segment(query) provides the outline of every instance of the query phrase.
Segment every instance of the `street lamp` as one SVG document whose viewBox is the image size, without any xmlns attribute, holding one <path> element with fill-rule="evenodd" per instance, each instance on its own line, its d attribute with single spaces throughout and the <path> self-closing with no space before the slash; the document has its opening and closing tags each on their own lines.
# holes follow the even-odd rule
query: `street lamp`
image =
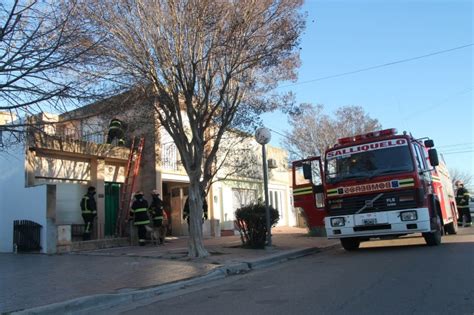
<svg viewBox="0 0 474 315">
<path fill-rule="evenodd" d="M 269 129 L 265 128 L 258 128 L 255 133 L 255 138 L 258 143 L 262 145 L 262 155 L 263 169 L 264 185 L 265 207 L 266 218 L 267 236 L 267 246 L 272 246 L 271 231 L 270 212 L 269 208 L 268 185 L 268 172 L 266 154 L 265 144 L 269 143 L 271 139 L 271 133 Z"/>
</svg>

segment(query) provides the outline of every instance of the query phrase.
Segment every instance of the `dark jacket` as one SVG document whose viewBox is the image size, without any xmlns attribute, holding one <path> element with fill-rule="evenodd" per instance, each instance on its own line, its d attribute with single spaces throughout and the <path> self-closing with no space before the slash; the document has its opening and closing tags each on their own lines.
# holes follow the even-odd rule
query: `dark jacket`
<svg viewBox="0 0 474 315">
<path fill-rule="evenodd" d="M 187 220 L 189 217 L 190 210 L 189 205 L 189 198 L 187 198 L 183 209 L 183 219 Z M 203 202 L 203 220 L 207 220 L 208 218 L 208 206 L 207 201 L 204 197 Z"/>
<path fill-rule="evenodd" d="M 86 193 L 82 198 L 80 204 L 82 215 L 89 215 L 96 216 L 97 212 L 97 208 L 96 201 L 94 197 L 95 193 Z"/>
<path fill-rule="evenodd" d="M 459 188 L 458 189 L 456 195 L 456 204 L 458 208 L 469 208 L 469 202 L 470 196 L 468 190 L 463 187 Z"/>
<path fill-rule="evenodd" d="M 150 221 L 148 215 L 148 203 L 142 196 L 140 197 L 135 199 L 132 204 L 131 208 L 130 215 L 134 220 L 134 225 L 145 225 L 150 223 Z"/>
<path fill-rule="evenodd" d="M 149 212 L 153 220 L 162 220 L 163 218 L 163 201 L 157 196 L 153 196 L 153 199 L 149 207 Z"/>
</svg>

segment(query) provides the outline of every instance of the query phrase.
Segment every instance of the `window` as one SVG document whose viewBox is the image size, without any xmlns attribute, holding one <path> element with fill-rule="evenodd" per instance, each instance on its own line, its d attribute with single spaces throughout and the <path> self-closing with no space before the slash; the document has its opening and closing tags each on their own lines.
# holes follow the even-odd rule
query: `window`
<svg viewBox="0 0 474 315">
<path fill-rule="evenodd" d="M 422 170 L 426 169 L 425 160 L 424 154 L 423 154 L 422 150 L 419 145 L 415 143 L 414 145 L 414 149 L 416 158 L 417 166 L 418 170 Z"/>
<path fill-rule="evenodd" d="M 161 143 L 161 156 L 162 168 L 170 170 L 178 170 L 177 148 L 172 138 L 166 131 L 163 127 L 160 127 Z"/>
<path fill-rule="evenodd" d="M 331 152 L 332 156 L 327 155 L 326 174 L 327 183 L 335 183 L 343 180 L 354 179 L 358 179 L 394 173 L 407 172 L 413 171 L 412 158 L 406 142 L 404 144 L 376 149 L 371 149 L 377 147 L 377 143 L 371 144 L 367 144 L 355 147 L 354 151 L 360 148 L 367 148 L 367 150 L 353 153 L 349 153 L 351 148 L 342 148 Z M 343 152 L 345 154 L 334 155 L 339 152 Z"/>
<path fill-rule="evenodd" d="M 234 211 L 243 206 L 249 205 L 250 204 L 256 202 L 257 198 L 257 194 L 256 190 L 250 189 L 233 188 L 232 190 L 233 198 L 233 209 Z"/>
<path fill-rule="evenodd" d="M 269 204 L 279 212 L 280 217 L 279 222 L 282 222 L 284 217 L 283 205 L 282 198 L 282 191 L 278 190 L 270 190 L 269 193 Z"/>
<path fill-rule="evenodd" d="M 180 197 L 180 188 L 173 188 L 171 191 L 171 196 L 174 197 Z"/>
</svg>

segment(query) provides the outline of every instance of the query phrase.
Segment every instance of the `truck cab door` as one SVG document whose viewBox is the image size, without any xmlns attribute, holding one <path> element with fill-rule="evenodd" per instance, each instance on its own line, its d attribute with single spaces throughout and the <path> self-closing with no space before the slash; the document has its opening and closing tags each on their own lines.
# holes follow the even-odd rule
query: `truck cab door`
<svg viewBox="0 0 474 315">
<path fill-rule="evenodd" d="M 315 200 L 315 205 L 316 209 L 320 210 L 324 210 L 325 205 L 324 190 L 323 179 L 324 181 L 324 175 L 322 166 L 321 157 L 313 157 L 306 160 L 303 164 L 303 171 L 305 179 L 309 180 L 312 184 L 313 192 Z"/>
<path fill-rule="evenodd" d="M 321 161 L 321 157 L 317 156 L 302 160 L 293 162 L 293 202 L 295 207 L 303 210 L 305 219 L 311 234 L 318 236 L 325 236 L 326 234 L 324 223 L 324 219 L 327 215 L 324 197 L 324 175 Z"/>
<path fill-rule="evenodd" d="M 426 157 L 423 148 L 417 143 L 413 143 L 413 147 L 415 155 L 416 165 L 418 176 L 420 180 L 421 185 L 420 189 L 422 189 L 424 197 L 430 194 L 434 193 L 433 188 L 431 174 L 429 167 L 426 162 Z M 425 202 L 429 202 L 426 199 Z"/>
<path fill-rule="evenodd" d="M 321 157 L 312 157 L 310 158 L 293 162 L 293 189 L 294 205 L 304 210 L 305 215 L 308 226 L 313 234 L 323 236 L 324 234 L 324 219 L 326 215 L 324 188 L 324 175 L 321 161 Z"/>
</svg>

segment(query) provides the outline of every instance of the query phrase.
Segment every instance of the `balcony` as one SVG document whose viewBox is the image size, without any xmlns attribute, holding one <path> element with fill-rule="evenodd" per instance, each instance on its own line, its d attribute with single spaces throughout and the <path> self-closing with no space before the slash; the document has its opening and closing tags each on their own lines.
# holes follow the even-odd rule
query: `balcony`
<svg viewBox="0 0 474 315">
<path fill-rule="evenodd" d="M 63 128 L 49 126 L 42 131 L 31 130 L 28 132 L 27 145 L 30 150 L 41 151 L 47 151 L 52 153 L 83 156 L 114 159 L 121 160 L 128 160 L 129 148 L 116 146 L 105 143 L 104 132 L 81 133 L 80 130 L 71 128 Z"/>
<path fill-rule="evenodd" d="M 162 145 L 161 150 L 161 166 L 163 170 L 176 171 L 178 171 L 181 165 L 178 161 L 177 156 L 177 150 L 176 146 L 173 142 L 169 142 Z"/>
<path fill-rule="evenodd" d="M 106 144 L 106 131 L 90 131 L 86 132 L 75 128 L 64 128 L 58 127 L 56 131 L 52 135 L 63 140 L 75 140 L 95 143 L 98 144 Z"/>
</svg>

